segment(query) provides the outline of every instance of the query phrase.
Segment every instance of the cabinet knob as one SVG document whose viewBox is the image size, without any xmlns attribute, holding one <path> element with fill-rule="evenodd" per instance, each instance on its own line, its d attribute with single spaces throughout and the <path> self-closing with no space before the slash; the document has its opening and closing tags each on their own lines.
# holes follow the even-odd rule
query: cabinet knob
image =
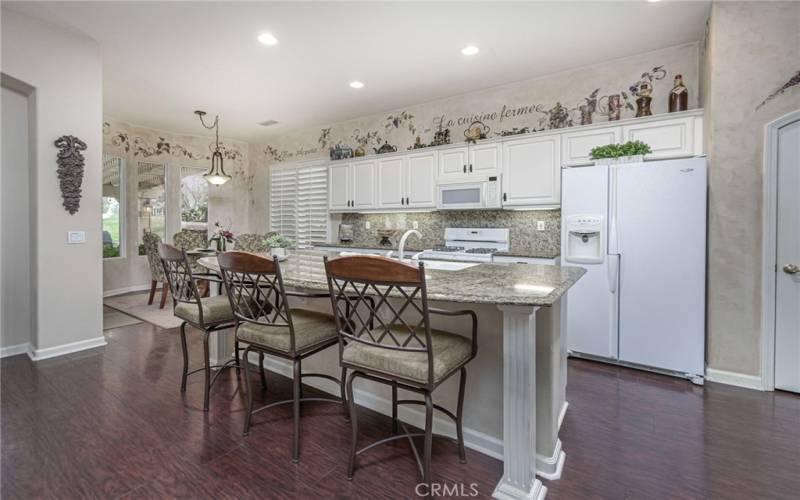
<svg viewBox="0 0 800 500">
<path fill-rule="evenodd" d="M 469 164 L 469 172 L 471 173 L 473 172 L 473 168 L 472 164 Z"/>
<path fill-rule="evenodd" d="M 401 205 L 405 204 L 404 203 L 404 199 L 405 198 L 401 197 Z"/>
<path fill-rule="evenodd" d="M 409 197 L 406 197 L 405 199 L 406 205 L 409 205 Z"/>
<path fill-rule="evenodd" d="M 463 173 L 466 173 L 467 171 L 467 167 L 465 163 L 463 166 Z"/>
<path fill-rule="evenodd" d="M 507 193 L 503 193 L 503 201 L 507 201 Z"/>
</svg>

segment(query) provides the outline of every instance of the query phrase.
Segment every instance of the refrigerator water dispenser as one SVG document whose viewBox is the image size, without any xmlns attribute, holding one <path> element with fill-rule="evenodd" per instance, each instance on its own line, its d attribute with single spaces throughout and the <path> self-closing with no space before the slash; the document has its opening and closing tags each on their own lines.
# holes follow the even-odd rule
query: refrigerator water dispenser
<svg viewBox="0 0 800 500">
<path fill-rule="evenodd" d="M 566 217 L 566 241 L 567 245 L 565 258 L 566 262 L 581 263 L 603 263 L 605 254 L 604 245 L 603 217 L 595 215 L 573 215 Z"/>
</svg>

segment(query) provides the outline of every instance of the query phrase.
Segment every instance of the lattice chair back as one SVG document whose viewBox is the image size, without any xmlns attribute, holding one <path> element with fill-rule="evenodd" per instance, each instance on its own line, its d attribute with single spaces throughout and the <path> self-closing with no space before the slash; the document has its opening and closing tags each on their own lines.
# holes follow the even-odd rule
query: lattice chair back
<svg viewBox="0 0 800 500">
<path fill-rule="evenodd" d="M 201 248 L 206 248 L 208 245 L 207 231 L 183 229 L 173 235 L 173 242 L 176 247 L 183 250 L 191 250 Z"/>
<path fill-rule="evenodd" d="M 235 246 L 235 250 L 240 251 L 256 253 L 265 253 L 270 249 L 266 243 L 266 239 L 270 236 L 256 233 L 244 233 L 234 238 Z"/>
<path fill-rule="evenodd" d="M 143 238 L 142 240 L 147 258 L 151 274 L 151 280 L 162 283 L 165 281 L 164 271 L 159 254 L 159 246 L 162 242 L 160 236 L 150 231 L 145 230 L 143 234 Z"/>
<path fill-rule="evenodd" d="M 280 268 L 276 257 L 272 259 L 246 252 L 235 251 L 218 254 L 218 259 L 224 283 L 235 318 L 240 322 L 246 322 L 264 326 L 288 329 L 290 337 L 290 352 L 295 353 L 294 330 Z"/>
<path fill-rule="evenodd" d="M 199 316 L 200 324 L 203 325 L 203 310 L 201 306 L 200 295 L 193 276 L 191 263 L 185 251 L 164 243 L 159 245 L 159 254 L 163 269 L 173 300 L 174 307 L 180 302 L 195 304 L 199 311 Z"/>
<path fill-rule="evenodd" d="M 349 256 L 329 260 L 324 258 L 328 284 L 340 341 L 340 354 L 347 342 L 358 342 L 379 348 L 402 352 L 423 353 L 427 354 L 429 385 L 433 386 L 433 356 L 424 265 L 415 266 L 378 256 Z"/>
</svg>

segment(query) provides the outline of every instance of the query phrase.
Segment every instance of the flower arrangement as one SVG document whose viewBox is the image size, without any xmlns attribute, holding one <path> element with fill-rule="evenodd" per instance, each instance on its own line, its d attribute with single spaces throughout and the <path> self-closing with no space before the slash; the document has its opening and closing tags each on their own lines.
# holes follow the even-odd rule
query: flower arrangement
<svg viewBox="0 0 800 500">
<path fill-rule="evenodd" d="M 629 161 L 642 161 L 644 155 L 652 152 L 649 145 L 641 141 L 630 141 L 623 144 L 610 144 L 593 148 L 590 153 L 590 158 L 594 160 L 612 159 L 625 158 Z"/>
<path fill-rule="evenodd" d="M 209 240 L 209 244 L 215 241 L 217 251 L 222 252 L 226 250 L 227 243 L 234 243 L 234 234 L 229 230 L 222 227 L 218 220 L 214 224 L 215 228 L 214 232 L 214 236 Z"/>
</svg>

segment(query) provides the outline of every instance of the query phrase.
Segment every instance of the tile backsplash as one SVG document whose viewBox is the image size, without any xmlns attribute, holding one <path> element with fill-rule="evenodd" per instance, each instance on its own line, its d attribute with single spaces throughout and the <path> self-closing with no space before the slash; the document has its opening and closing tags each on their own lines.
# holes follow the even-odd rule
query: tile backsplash
<svg viewBox="0 0 800 500">
<path fill-rule="evenodd" d="M 413 227 L 415 220 L 423 237 L 421 241 L 415 238 L 409 239 L 409 246 L 415 248 L 428 248 L 444 244 L 444 231 L 445 227 L 510 228 L 510 253 L 524 255 L 548 255 L 557 256 L 560 252 L 560 210 L 548 210 L 519 211 L 505 210 L 486 210 L 450 211 L 396 213 L 355 213 L 342 215 L 341 223 L 353 225 L 353 246 L 379 244 L 380 238 L 376 232 L 381 229 L 396 229 L 400 233 L 391 241 L 395 245 L 402 232 Z M 544 221 L 545 230 L 536 229 L 537 221 Z M 338 241 L 338 227 L 334 226 L 333 231 L 334 241 Z M 369 221 L 370 229 L 365 228 Z"/>
</svg>

